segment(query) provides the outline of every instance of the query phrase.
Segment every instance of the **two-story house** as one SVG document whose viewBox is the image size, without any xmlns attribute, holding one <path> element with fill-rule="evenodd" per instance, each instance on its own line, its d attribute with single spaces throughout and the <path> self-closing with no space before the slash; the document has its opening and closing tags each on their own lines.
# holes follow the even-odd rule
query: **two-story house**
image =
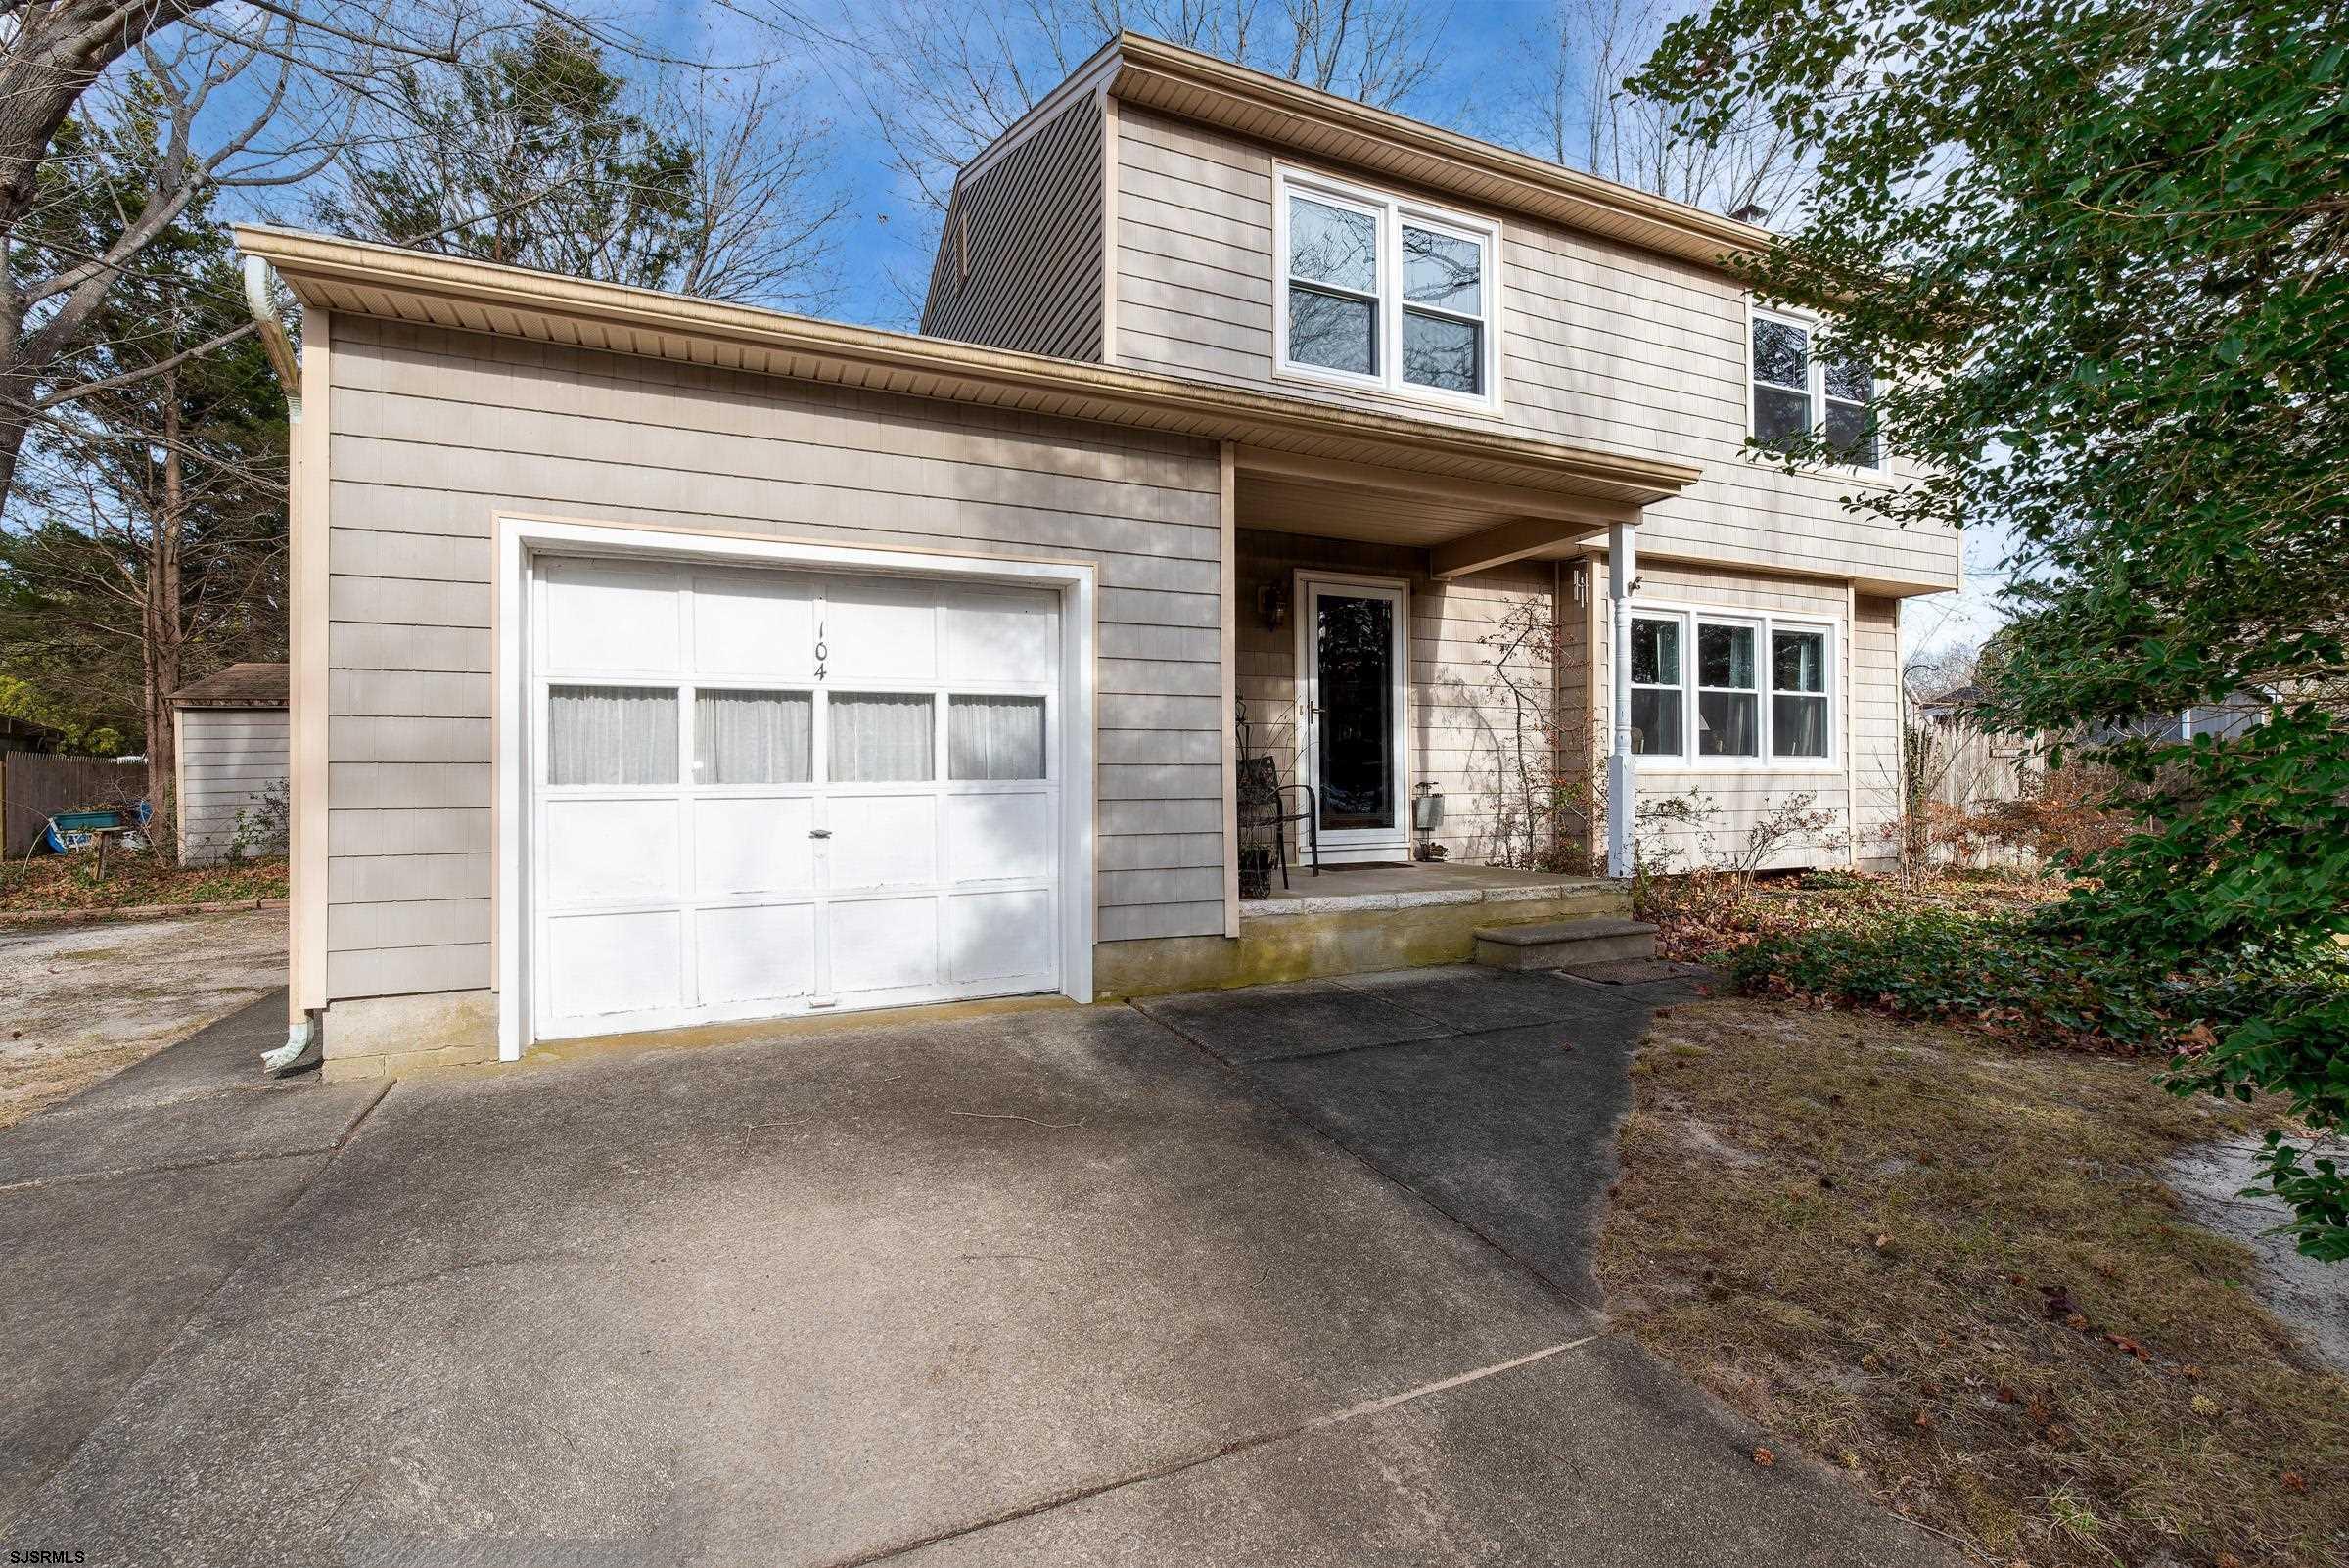
<svg viewBox="0 0 2349 1568">
<path fill-rule="evenodd" d="M 1103 996 L 1466 956 L 1470 928 L 1620 908 L 1635 803 L 1702 795 L 1712 815 L 1658 830 L 1727 839 L 1793 800 L 1833 821 L 1789 856 L 1869 860 L 1898 803 L 1897 604 L 1956 583 L 1956 539 L 1877 526 L 1839 498 L 1893 482 L 1868 432 L 1868 373 L 1814 355 L 1809 323 L 1752 301 L 1725 263 L 1764 231 L 1132 34 L 1119 37 L 962 172 L 916 336 L 272 230 L 239 234 L 304 303 L 294 517 L 294 1024 L 324 1025 L 330 1071 L 370 1072 L 419 1051 L 514 1057 L 535 1039 L 1027 993 Z M 1328 874 L 1296 866 L 1289 900 L 1243 905 L 1238 777 L 1269 757 Z M 1499 833 L 1527 830 L 1517 788 L 1536 777 L 1606 807 L 1543 815 L 1590 878 L 1471 875 Z M 1851 462 L 1792 477 L 1750 454 L 1746 440 L 1823 424 Z"/>
</svg>

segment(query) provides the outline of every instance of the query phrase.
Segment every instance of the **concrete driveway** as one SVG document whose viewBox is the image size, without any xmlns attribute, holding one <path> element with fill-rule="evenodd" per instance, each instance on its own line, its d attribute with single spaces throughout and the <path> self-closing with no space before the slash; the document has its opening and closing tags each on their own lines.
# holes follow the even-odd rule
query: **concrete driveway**
<svg viewBox="0 0 2349 1568">
<path fill-rule="evenodd" d="M 1754 1433 L 1604 1328 L 1588 1258 L 1632 1040 L 1658 992 L 1470 969 L 985 1018 L 375 1085 L 255 1086 L 246 1073 L 277 1014 L 269 1001 L 0 1137 L 0 1244 L 7 1252 L 0 1546 L 83 1551 L 87 1562 L 552 1564 L 1909 1564 L 1946 1561 L 1933 1543 L 1807 1464 L 1753 1465 Z"/>
</svg>

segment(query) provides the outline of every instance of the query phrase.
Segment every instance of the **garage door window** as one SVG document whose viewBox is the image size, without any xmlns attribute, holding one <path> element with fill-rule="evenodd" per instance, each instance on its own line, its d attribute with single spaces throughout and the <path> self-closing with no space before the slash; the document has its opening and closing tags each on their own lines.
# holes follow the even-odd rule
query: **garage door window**
<svg viewBox="0 0 2349 1568">
<path fill-rule="evenodd" d="M 1039 780 L 1045 777 L 1045 704 L 1041 697 L 953 695 L 950 699 L 948 746 L 949 778 L 956 781 Z"/>
<path fill-rule="evenodd" d="M 812 699 L 808 692 L 701 690 L 696 693 L 696 782 L 717 785 L 749 785 L 804 783 L 811 781 Z"/>
<path fill-rule="evenodd" d="M 558 786 L 673 784 L 678 780 L 678 702 L 676 689 L 611 686 L 556 685 L 548 689 L 549 784 Z"/>
<path fill-rule="evenodd" d="M 929 694 L 866 693 L 835 693 L 829 696 L 829 775 L 832 782 L 898 782 L 927 781 L 935 778 L 934 704 Z"/>
</svg>

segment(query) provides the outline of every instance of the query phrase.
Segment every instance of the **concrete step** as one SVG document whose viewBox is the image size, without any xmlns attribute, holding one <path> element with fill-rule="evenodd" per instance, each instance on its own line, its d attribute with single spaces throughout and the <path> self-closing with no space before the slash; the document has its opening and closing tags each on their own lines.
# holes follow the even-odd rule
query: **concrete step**
<svg viewBox="0 0 2349 1568">
<path fill-rule="evenodd" d="M 1474 932 L 1474 953 L 1477 963 L 1509 969 L 1559 969 L 1625 959 L 1652 959 L 1656 925 L 1624 918 L 1591 917 L 1549 923 L 1479 929 Z"/>
</svg>

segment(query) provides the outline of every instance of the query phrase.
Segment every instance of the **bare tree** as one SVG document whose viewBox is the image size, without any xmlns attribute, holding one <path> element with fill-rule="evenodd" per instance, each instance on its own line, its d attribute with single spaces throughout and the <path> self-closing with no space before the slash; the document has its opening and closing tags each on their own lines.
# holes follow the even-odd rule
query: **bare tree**
<svg viewBox="0 0 2349 1568">
<path fill-rule="evenodd" d="M 1374 106 L 1391 107 L 1428 86 L 1442 62 L 1450 7 L 1421 0 L 779 0 L 762 15 L 791 17 L 790 26 L 823 50 L 847 99 L 861 106 L 917 207 L 916 232 L 905 236 L 922 277 L 898 280 L 907 314 L 914 314 L 956 172 L 1119 31 L 1127 28 Z"/>
<path fill-rule="evenodd" d="M 1544 7 L 1529 8 L 1508 110 L 1496 117 L 1497 132 L 1560 163 L 1723 213 L 1764 216 L 1797 207 L 1808 177 L 1791 137 L 1761 115 L 1742 120 L 1717 141 L 1702 142 L 1673 133 L 1668 107 L 1627 91 L 1623 83 L 1642 67 L 1669 23 L 1684 10 L 1660 0 L 1552 0 Z"/>
<path fill-rule="evenodd" d="M 587 278 L 722 299 L 809 305 L 829 294 L 828 259 L 845 195 L 826 186 L 826 126 L 800 111 L 801 85 L 770 65 L 727 74 L 674 68 L 628 76 L 611 69 L 599 39 L 567 23 L 548 21 L 450 66 L 415 65 L 397 71 L 312 202 L 322 225 L 361 238 Z"/>
<path fill-rule="evenodd" d="M 1436 72 L 1447 10 L 1406 0 L 883 0 L 852 9 L 852 21 L 816 30 L 837 49 L 848 90 L 867 109 L 898 170 L 930 206 L 943 213 L 957 170 L 1120 30 L 1130 29 L 1368 104 L 1390 106 L 1424 86 Z"/>
<path fill-rule="evenodd" d="M 26 438 L 57 408 L 93 391 L 67 370 L 80 337 L 110 292 L 193 203 L 225 191 L 262 191 L 299 181 L 320 168 L 347 126 L 348 104 L 369 85 L 383 56 L 443 54 L 461 48 L 473 25 L 470 0 L 366 4 L 356 0 L 246 0 L 235 7 L 203 0 L 20 0 L 0 8 L 0 506 L 6 505 Z M 93 176 L 63 133 L 77 113 L 89 125 L 110 126 L 142 115 L 154 137 L 151 185 L 121 200 L 106 225 L 56 223 L 60 208 L 76 210 Z M 139 375 L 162 374 L 161 363 L 140 367 Z M 189 358 L 218 346 L 190 345 Z"/>
</svg>

